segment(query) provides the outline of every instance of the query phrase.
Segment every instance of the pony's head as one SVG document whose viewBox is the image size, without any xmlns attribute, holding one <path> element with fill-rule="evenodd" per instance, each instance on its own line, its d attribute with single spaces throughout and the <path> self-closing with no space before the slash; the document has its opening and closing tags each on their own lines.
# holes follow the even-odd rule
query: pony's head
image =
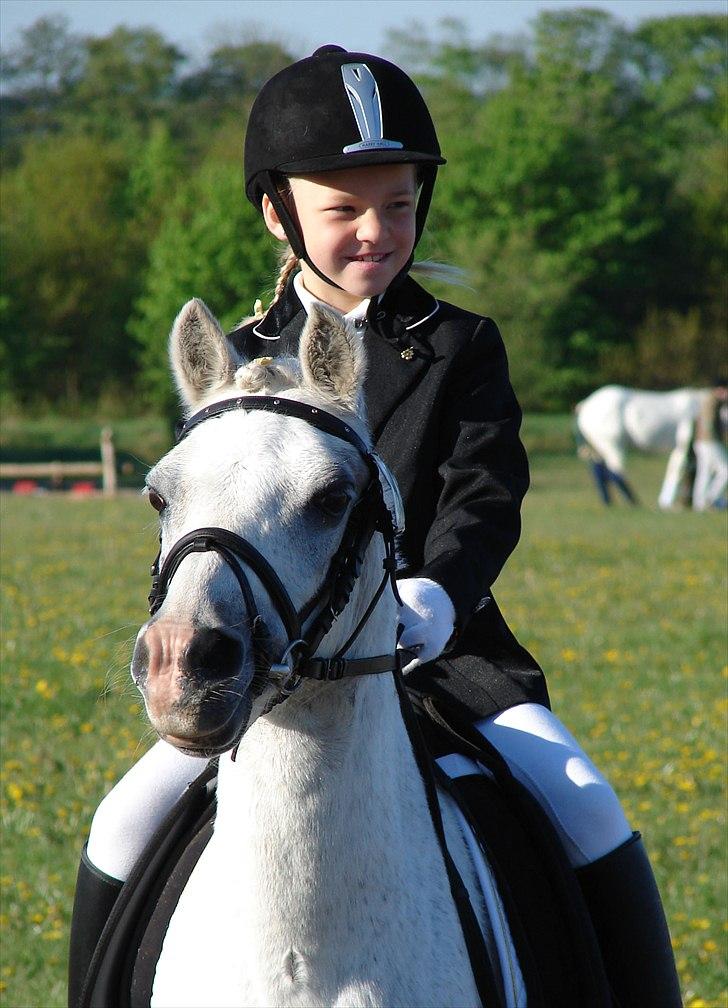
<svg viewBox="0 0 728 1008">
<path fill-rule="evenodd" d="M 362 406 L 365 363 L 361 341 L 339 314 L 322 308 L 313 310 L 300 339 L 298 358 L 243 360 L 237 358 L 218 323 L 199 299 L 186 304 L 174 323 L 170 341 L 172 368 L 188 418 L 180 442 L 148 473 L 148 499 L 160 516 L 161 545 L 150 620 L 138 632 L 131 673 L 144 698 L 151 723 L 161 736 L 185 751 L 210 755 L 231 748 L 256 716 L 269 709 L 281 683 L 269 674 L 287 656 L 293 631 L 342 601 L 340 556 L 347 542 L 368 519 L 367 507 L 376 483 Z M 375 590 L 382 565 L 367 561 L 360 578 L 350 577 L 342 618 L 324 626 L 322 655 L 334 655 Z M 382 542 L 370 532 L 359 547 L 370 558 L 383 555 Z M 356 549 L 343 559 L 343 567 L 357 567 Z"/>
</svg>

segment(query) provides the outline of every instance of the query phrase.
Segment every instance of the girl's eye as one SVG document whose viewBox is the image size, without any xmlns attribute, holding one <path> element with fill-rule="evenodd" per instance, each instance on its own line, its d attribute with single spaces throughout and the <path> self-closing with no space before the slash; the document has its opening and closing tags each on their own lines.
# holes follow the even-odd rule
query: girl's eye
<svg viewBox="0 0 728 1008">
<path fill-rule="evenodd" d="M 162 496 L 157 491 L 150 487 L 148 490 L 148 497 L 150 505 L 160 514 L 166 506 L 166 502 Z"/>
</svg>

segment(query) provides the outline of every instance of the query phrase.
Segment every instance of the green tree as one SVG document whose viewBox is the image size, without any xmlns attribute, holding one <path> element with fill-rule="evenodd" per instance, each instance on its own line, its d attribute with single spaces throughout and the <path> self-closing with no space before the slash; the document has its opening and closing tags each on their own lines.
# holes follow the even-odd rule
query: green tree
<svg viewBox="0 0 728 1008">
<path fill-rule="evenodd" d="M 160 119 L 151 124 L 148 135 L 142 139 L 128 146 L 130 166 L 126 196 L 128 203 L 131 237 L 141 246 L 141 253 L 146 259 L 151 244 L 157 233 L 164 213 L 178 186 L 187 164 L 184 150 L 171 136 L 170 128 L 165 121 Z"/>
<path fill-rule="evenodd" d="M 123 148 L 83 136 L 65 135 L 27 143 L 22 164 L 4 175 L 0 229 L 3 310 L 2 320 L 3 382 L 21 402 L 46 398 L 76 407 L 82 399 L 91 399 L 111 383 L 128 388 L 134 373 L 134 350 L 123 330 L 135 290 L 134 270 L 125 214 L 128 167 Z"/>
<path fill-rule="evenodd" d="M 212 50 L 200 67 L 179 79 L 173 108 L 169 120 L 173 135 L 183 141 L 192 158 L 197 162 L 215 157 L 227 162 L 233 151 L 236 158 L 240 158 L 240 141 L 252 102 L 265 81 L 293 61 L 294 57 L 276 41 L 247 36 L 242 41 L 219 46 Z"/>
<path fill-rule="evenodd" d="M 726 110 L 728 106 L 728 77 L 726 73 L 726 42 L 728 23 L 724 16 L 695 14 L 648 20 L 634 31 L 645 94 L 643 135 L 664 171 L 673 179 L 675 199 L 679 201 L 690 224 L 690 240 L 676 251 L 677 273 L 682 276 L 684 259 L 689 256 L 696 265 L 701 291 L 693 300 L 698 312 L 702 343 L 710 343 L 717 351 L 712 354 L 701 349 L 699 358 L 703 380 L 722 367 L 721 356 L 725 354 L 725 334 L 728 327 L 728 283 L 725 266 L 728 255 L 728 159 L 726 155 Z M 656 303 L 651 309 L 651 316 L 659 315 L 662 305 Z"/>
<path fill-rule="evenodd" d="M 442 171 L 430 223 L 431 241 L 438 252 L 467 268 L 475 292 L 464 300 L 498 317 L 510 341 L 509 325 L 514 325 L 519 360 L 513 360 L 513 370 L 530 376 L 522 395 L 536 405 L 564 406 L 602 378 L 608 379 L 610 355 L 630 344 L 654 305 L 675 313 L 687 312 L 702 296 L 704 254 L 694 252 L 695 218 L 689 197 L 678 187 L 665 161 L 655 155 L 657 121 L 646 117 L 651 104 L 638 66 L 645 45 L 610 15 L 594 9 L 542 12 L 533 24 L 532 36 L 471 49 L 486 65 L 477 72 L 475 60 L 455 58 L 463 39 L 455 46 L 452 26 L 438 49 L 419 43 L 419 66 L 435 112 L 446 112 L 439 122 L 442 147 L 450 162 Z M 469 92 L 459 108 L 467 113 L 467 122 L 449 108 L 456 90 Z M 524 298 L 524 269 L 535 289 Z"/>
<path fill-rule="evenodd" d="M 150 124 L 160 116 L 169 114 L 175 93 L 178 68 L 185 58 L 182 53 L 153 29 L 131 29 L 121 25 L 106 37 L 90 38 L 86 41 L 87 56 L 83 73 L 73 91 L 69 114 L 74 123 L 110 139 L 137 134 L 145 134 Z"/>
<path fill-rule="evenodd" d="M 136 313 L 128 328 L 140 346 L 143 387 L 150 401 L 173 416 L 176 402 L 168 369 L 167 342 L 173 319 L 187 300 L 194 296 L 202 297 L 226 327 L 231 327 L 244 316 L 249 316 L 263 286 L 270 288 L 276 268 L 276 251 L 259 215 L 243 197 L 240 166 L 208 161 L 178 191 L 170 203 L 152 247 L 143 292 L 136 303 Z"/>
<path fill-rule="evenodd" d="M 23 140 L 28 137 L 42 135 L 60 128 L 62 110 L 83 72 L 86 55 L 83 40 L 69 31 L 67 18 L 62 15 L 50 15 L 41 18 L 20 32 L 18 45 L 3 55 L 0 65 L 0 81 L 2 88 L 0 99 L 0 126 L 4 163 L 17 162 Z"/>
</svg>

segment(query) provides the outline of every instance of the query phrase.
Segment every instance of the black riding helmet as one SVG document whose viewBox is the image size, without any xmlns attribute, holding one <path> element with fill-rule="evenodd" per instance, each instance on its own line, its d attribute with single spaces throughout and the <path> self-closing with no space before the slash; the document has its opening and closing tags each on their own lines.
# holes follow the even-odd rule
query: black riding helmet
<svg viewBox="0 0 728 1008">
<path fill-rule="evenodd" d="M 429 208 L 438 166 L 444 163 L 430 113 L 416 85 L 399 67 L 381 58 L 328 45 L 279 72 L 264 85 L 251 108 L 245 140 L 244 165 L 246 194 L 255 207 L 261 211 L 263 194 L 269 195 L 294 252 L 326 282 L 338 287 L 310 261 L 304 241 L 276 186 L 276 175 L 303 174 L 382 164 L 409 163 L 416 165 L 421 186 L 416 211 L 415 246 L 421 237 Z M 411 258 L 399 275 L 409 271 Z"/>
</svg>

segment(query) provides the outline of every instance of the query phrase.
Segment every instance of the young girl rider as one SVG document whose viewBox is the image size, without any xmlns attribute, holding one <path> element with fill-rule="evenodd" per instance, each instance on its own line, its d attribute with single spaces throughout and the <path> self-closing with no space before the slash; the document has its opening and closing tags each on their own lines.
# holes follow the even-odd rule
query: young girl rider
<svg viewBox="0 0 728 1008">
<path fill-rule="evenodd" d="M 245 148 L 245 188 L 272 235 L 291 246 L 269 311 L 231 333 L 229 339 L 246 359 L 295 353 L 308 308 L 317 300 L 333 306 L 353 321 L 367 349 L 366 406 L 376 448 L 398 480 L 406 510 L 406 529 L 399 544 L 402 647 L 407 653 L 406 681 L 416 705 L 429 703 L 470 721 L 499 751 L 551 818 L 580 880 L 600 944 L 615 1002 L 621 1008 L 670 1008 L 681 1003 L 666 923 L 651 869 L 638 834 L 633 833 L 610 786 L 551 711 L 542 671 L 508 629 L 490 590 L 520 535 L 520 504 L 529 482 L 527 462 L 519 437 L 521 413 L 509 382 L 505 350 L 495 322 L 437 300 L 409 276 L 414 250 L 423 231 L 438 168 L 444 163 L 430 114 L 416 86 L 401 69 L 377 57 L 328 46 L 278 73 L 263 87 L 250 113 Z M 100 803 L 82 861 L 73 927 L 71 998 L 77 988 L 84 947 L 92 947 L 120 886 L 151 833 L 203 764 L 159 741 Z"/>
</svg>

